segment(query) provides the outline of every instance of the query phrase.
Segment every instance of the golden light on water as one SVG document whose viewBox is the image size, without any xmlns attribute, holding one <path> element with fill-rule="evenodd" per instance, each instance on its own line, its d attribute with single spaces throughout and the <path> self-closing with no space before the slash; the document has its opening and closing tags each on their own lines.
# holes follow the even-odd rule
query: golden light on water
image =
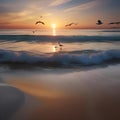
<svg viewBox="0 0 120 120">
<path fill-rule="evenodd" d="M 56 24 L 54 23 L 52 24 L 53 36 L 56 36 Z"/>
<path fill-rule="evenodd" d="M 53 52 L 56 52 L 56 50 L 55 46 L 52 46 L 53 50 Z"/>
</svg>

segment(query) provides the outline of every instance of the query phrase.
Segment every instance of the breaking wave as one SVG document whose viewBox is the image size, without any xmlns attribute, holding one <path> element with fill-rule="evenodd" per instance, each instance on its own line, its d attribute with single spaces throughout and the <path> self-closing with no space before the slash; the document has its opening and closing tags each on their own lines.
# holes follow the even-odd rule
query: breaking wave
<svg viewBox="0 0 120 120">
<path fill-rule="evenodd" d="M 5 50 L 0 50 L 0 63 L 9 64 L 7 63 L 24 64 L 30 64 L 40 66 L 69 66 L 81 66 L 96 65 L 115 62 L 120 62 L 120 50 L 104 50 L 106 51 L 85 50 L 74 53 L 69 53 L 65 52 L 57 53 L 39 54 L 34 54 L 29 52 L 21 51 L 18 52 Z"/>
</svg>

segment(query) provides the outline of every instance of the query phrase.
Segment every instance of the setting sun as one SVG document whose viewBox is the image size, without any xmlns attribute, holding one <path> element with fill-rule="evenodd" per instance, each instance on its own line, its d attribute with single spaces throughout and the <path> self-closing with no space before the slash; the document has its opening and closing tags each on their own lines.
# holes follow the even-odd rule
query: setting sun
<svg viewBox="0 0 120 120">
<path fill-rule="evenodd" d="M 53 30 L 54 29 L 56 28 L 56 24 L 54 22 L 52 25 Z"/>
</svg>

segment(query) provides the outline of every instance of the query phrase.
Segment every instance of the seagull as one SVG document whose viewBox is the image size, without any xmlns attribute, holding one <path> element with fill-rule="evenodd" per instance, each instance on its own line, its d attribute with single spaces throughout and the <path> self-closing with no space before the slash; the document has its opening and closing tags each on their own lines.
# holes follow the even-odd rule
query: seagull
<svg viewBox="0 0 120 120">
<path fill-rule="evenodd" d="M 98 20 L 96 24 L 98 25 L 102 25 L 104 23 L 100 20 Z"/>
<path fill-rule="evenodd" d="M 63 45 L 59 42 L 58 43 L 58 44 L 61 48 Z"/>
<path fill-rule="evenodd" d="M 66 26 L 64 27 L 72 26 L 73 25 L 77 25 L 77 23 L 73 23 L 73 22 L 69 24 L 64 25 Z"/>
<path fill-rule="evenodd" d="M 34 33 L 38 31 L 36 30 L 35 30 L 31 32 L 33 32 Z"/>
<path fill-rule="evenodd" d="M 57 48 L 57 46 L 54 46 L 54 48 Z"/>
<path fill-rule="evenodd" d="M 38 21 L 35 23 L 36 25 L 40 23 L 44 25 L 45 25 L 45 23 L 41 21 Z"/>
<path fill-rule="evenodd" d="M 116 24 L 120 24 L 120 22 L 115 22 Z"/>
<path fill-rule="evenodd" d="M 113 23 L 115 22 L 111 22 L 111 23 L 108 24 L 110 25 L 115 24 Z"/>
<path fill-rule="evenodd" d="M 109 23 L 110 24 L 108 25 L 117 24 L 115 25 L 120 24 L 120 22 L 113 22 Z"/>
<path fill-rule="evenodd" d="M 40 16 L 40 18 L 43 18 L 43 16 Z"/>
</svg>

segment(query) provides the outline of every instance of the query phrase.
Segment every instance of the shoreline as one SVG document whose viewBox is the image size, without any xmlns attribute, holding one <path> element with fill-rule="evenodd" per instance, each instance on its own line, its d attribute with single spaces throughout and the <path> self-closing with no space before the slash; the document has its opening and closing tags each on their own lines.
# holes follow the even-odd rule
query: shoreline
<svg viewBox="0 0 120 120">
<path fill-rule="evenodd" d="M 55 120 L 71 120 L 75 119 L 90 120 L 98 120 L 103 119 L 108 120 L 119 119 L 120 117 L 119 113 L 120 109 L 120 91 L 120 82 L 119 80 L 120 76 L 118 72 L 120 68 L 119 66 L 110 66 L 110 67 L 101 69 L 85 71 L 73 71 L 65 73 L 65 71 L 60 74 L 60 70 L 58 71 L 55 70 L 49 73 L 50 72 L 38 74 L 33 74 L 28 76 L 23 79 L 16 79 L 20 76 L 15 77 L 15 76 L 10 78 L 4 81 L 14 86 L 23 91 L 31 96 L 33 96 L 29 99 L 34 98 L 39 101 L 38 102 L 33 104 L 39 105 L 35 107 L 35 108 L 32 112 L 27 114 L 29 119 L 26 120 L 37 120 L 41 119 L 48 120 L 50 119 Z M 26 114 L 20 113 L 16 115 L 16 119 L 18 119 L 20 114 L 24 115 Z"/>
<path fill-rule="evenodd" d="M 4 83 L 0 83 L 0 120 L 7 120 L 13 116 L 16 112 L 24 103 L 24 93 L 22 92 L 16 88 L 11 86 Z"/>
<path fill-rule="evenodd" d="M 34 97 L 22 91 L 18 88 L 12 85 L 10 85 L 2 82 L 4 81 L 0 80 L 0 120 L 28 120 L 31 118 L 29 117 L 38 105 L 41 105 L 40 101 L 39 101 Z M 20 117 L 17 117 L 18 116 Z"/>
</svg>

